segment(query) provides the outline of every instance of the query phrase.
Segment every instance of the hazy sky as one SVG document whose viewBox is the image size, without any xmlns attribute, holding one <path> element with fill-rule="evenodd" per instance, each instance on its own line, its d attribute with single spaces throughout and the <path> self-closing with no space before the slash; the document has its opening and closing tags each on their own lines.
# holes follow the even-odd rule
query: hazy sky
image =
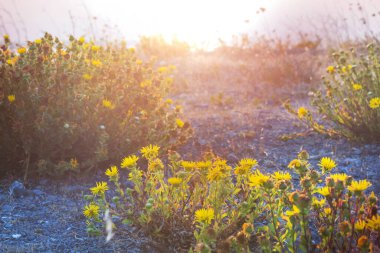
<svg viewBox="0 0 380 253">
<path fill-rule="evenodd" d="M 95 34 L 97 38 L 104 36 L 124 38 L 130 41 L 136 41 L 139 35 L 161 34 L 167 38 L 176 37 L 183 40 L 200 45 L 214 44 L 220 38 L 227 40 L 234 34 L 257 31 L 262 34 L 271 34 L 275 33 L 279 35 L 296 34 L 299 30 L 310 33 L 330 31 L 331 40 L 338 34 L 343 37 L 361 35 L 371 31 L 380 32 L 380 0 L 361 0 L 362 11 L 359 11 L 355 0 L 221 0 L 217 1 L 195 0 L 62 0 L 0 0 L 0 33 L 8 33 L 16 40 L 22 41 L 34 39 L 42 35 L 46 31 L 58 35 L 90 36 Z M 365 26 L 361 19 L 365 17 Z M 264 6 L 265 12 L 259 9 Z M 370 16 L 375 13 L 375 17 Z"/>
</svg>

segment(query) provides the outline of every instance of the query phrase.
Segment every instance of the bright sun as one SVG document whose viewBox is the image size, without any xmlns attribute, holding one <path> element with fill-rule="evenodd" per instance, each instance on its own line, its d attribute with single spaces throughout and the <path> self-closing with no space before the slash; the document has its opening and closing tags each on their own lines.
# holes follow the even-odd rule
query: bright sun
<svg viewBox="0 0 380 253">
<path fill-rule="evenodd" d="M 187 42 L 193 45 L 204 47 L 209 47 L 218 42 L 219 38 L 226 39 L 230 39 L 232 35 L 245 31 L 251 26 L 257 10 L 261 7 L 267 7 L 272 0 L 222 0 L 216 1 L 194 0 L 190 1 L 186 0 L 163 0 L 159 1 L 149 0 L 132 1 L 124 0 L 111 0 L 107 1 L 97 0 L 87 0 L 86 3 L 94 14 L 98 16 L 107 18 L 114 23 L 118 25 L 120 30 L 127 38 L 134 37 L 141 35 L 160 35 L 169 40 L 176 38 Z"/>
</svg>

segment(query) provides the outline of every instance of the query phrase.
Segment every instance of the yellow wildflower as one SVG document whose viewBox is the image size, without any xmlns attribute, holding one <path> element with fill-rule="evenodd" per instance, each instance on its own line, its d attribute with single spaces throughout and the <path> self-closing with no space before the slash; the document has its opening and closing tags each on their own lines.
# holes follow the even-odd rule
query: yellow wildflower
<svg viewBox="0 0 380 253">
<path fill-rule="evenodd" d="M 336 167 L 336 165 L 335 161 L 328 157 L 325 157 L 321 158 L 321 159 L 319 164 L 318 164 L 321 168 L 323 172 L 332 170 L 332 169 Z"/>
<path fill-rule="evenodd" d="M 136 62 L 137 65 L 141 65 L 143 62 L 141 59 L 137 59 Z"/>
<path fill-rule="evenodd" d="M 164 166 L 161 160 L 157 158 L 149 160 L 148 169 L 150 171 L 159 171 L 164 169 Z"/>
<path fill-rule="evenodd" d="M 326 215 L 326 216 L 330 215 L 332 211 L 331 208 L 326 208 L 325 207 L 324 212 Z"/>
<path fill-rule="evenodd" d="M 70 161 L 70 164 L 73 169 L 74 169 L 78 168 L 79 164 L 76 158 L 72 158 Z"/>
<path fill-rule="evenodd" d="M 298 112 L 298 117 L 301 119 L 305 117 L 306 115 L 307 117 L 308 111 L 305 107 L 301 107 L 299 108 L 297 114 Z"/>
<path fill-rule="evenodd" d="M 225 178 L 227 176 L 222 170 L 220 166 L 218 166 L 209 170 L 207 175 L 207 179 L 212 182 L 213 181 L 218 181 Z"/>
<path fill-rule="evenodd" d="M 353 181 L 349 187 L 348 185 L 348 190 L 355 193 L 355 194 L 359 194 L 364 191 L 373 184 L 371 184 L 371 183 L 366 180 L 361 180 L 359 181 Z"/>
<path fill-rule="evenodd" d="M 357 91 L 362 89 L 363 88 L 362 85 L 356 83 L 352 85 L 353 89 Z"/>
<path fill-rule="evenodd" d="M 139 158 L 135 155 L 130 155 L 132 156 L 124 157 L 121 163 L 121 168 L 128 168 L 135 167 L 137 164 L 137 162 Z"/>
<path fill-rule="evenodd" d="M 93 45 L 91 48 L 92 51 L 94 52 L 99 51 L 100 47 L 100 46 Z"/>
<path fill-rule="evenodd" d="M 12 58 L 7 60 L 8 61 L 6 61 L 8 65 L 14 66 L 18 60 L 18 57 L 16 56 Z"/>
<path fill-rule="evenodd" d="M 292 176 L 288 173 L 276 171 L 272 176 L 272 178 L 273 178 L 278 181 L 279 181 L 283 180 L 288 181 L 292 179 Z"/>
<path fill-rule="evenodd" d="M 197 166 L 197 164 L 195 162 L 191 161 L 181 161 L 181 166 L 186 170 L 191 170 L 196 168 Z"/>
<path fill-rule="evenodd" d="M 67 55 L 67 51 L 63 50 L 61 51 L 60 52 L 61 57 L 62 56 L 66 56 Z"/>
<path fill-rule="evenodd" d="M 312 205 L 316 207 L 317 208 L 319 208 L 323 207 L 326 201 L 326 199 L 322 198 L 323 199 L 319 200 L 318 199 L 313 197 L 312 201 Z"/>
<path fill-rule="evenodd" d="M 7 34 L 6 34 L 3 36 L 5 43 L 9 43 L 10 41 L 10 36 Z"/>
<path fill-rule="evenodd" d="M 111 179 L 113 180 L 118 178 L 119 172 L 118 173 L 118 168 L 116 166 L 112 166 L 106 170 L 105 175 L 106 175 Z"/>
<path fill-rule="evenodd" d="M 113 105 L 111 101 L 107 99 L 103 99 L 102 103 L 103 107 L 110 109 L 114 109 L 115 106 Z"/>
<path fill-rule="evenodd" d="M 26 52 L 26 48 L 25 47 L 21 47 L 17 49 L 17 52 L 20 54 L 24 54 Z"/>
<path fill-rule="evenodd" d="M 329 187 L 326 186 L 324 187 L 319 188 L 315 191 L 318 193 L 326 197 L 330 195 L 330 192 Z"/>
<path fill-rule="evenodd" d="M 333 74 L 335 71 L 335 70 L 334 66 L 331 66 L 331 65 L 327 67 L 326 70 L 329 74 Z"/>
<path fill-rule="evenodd" d="M 168 71 L 168 67 L 162 66 L 163 67 L 159 67 L 158 70 L 159 73 L 164 73 Z"/>
<path fill-rule="evenodd" d="M 293 169 L 301 167 L 302 163 L 301 160 L 297 159 L 292 160 L 289 164 L 288 167 L 288 168 Z"/>
<path fill-rule="evenodd" d="M 181 184 L 183 180 L 180 178 L 176 177 L 172 177 L 168 179 L 168 183 L 174 186 L 177 186 Z"/>
<path fill-rule="evenodd" d="M 359 220 L 354 224 L 355 230 L 356 230 L 360 232 L 363 231 L 366 225 L 365 221 L 361 220 Z"/>
<path fill-rule="evenodd" d="M 96 195 L 103 194 L 109 189 L 107 183 L 105 182 L 97 182 L 95 187 L 90 188 L 90 191 L 91 189 L 93 195 Z"/>
<path fill-rule="evenodd" d="M 99 212 L 99 206 L 96 205 L 92 203 L 90 203 L 90 204 L 84 207 L 83 213 L 86 217 L 87 218 L 98 218 Z"/>
<path fill-rule="evenodd" d="M 184 126 L 184 122 L 180 119 L 177 118 L 176 121 L 176 125 L 180 128 L 182 128 Z"/>
<path fill-rule="evenodd" d="M 102 66 L 102 62 L 99 60 L 93 60 L 92 59 L 91 64 L 96 67 L 101 67 Z"/>
<path fill-rule="evenodd" d="M 158 154 L 160 147 L 159 147 L 155 145 L 150 144 L 149 146 L 143 147 L 140 151 L 142 154 L 142 156 L 149 160 L 150 159 L 156 158 L 158 155 Z"/>
<path fill-rule="evenodd" d="M 85 73 L 86 74 L 82 74 L 84 75 L 82 76 L 84 80 L 91 80 L 92 78 L 93 77 L 89 74 Z"/>
<path fill-rule="evenodd" d="M 262 185 L 270 180 L 270 176 L 265 175 L 261 173 L 261 172 L 257 170 L 255 173 L 249 176 L 249 183 L 251 187 L 262 186 Z"/>
<path fill-rule="evenodd" d="M 374 97 L 376 98 L 372 98 L 369 103 L 370 108 L 375 109 L 379 108 L 380 106 L 380 97 Z"/>
<path fill-rule="evenodd" d="M 212 165 L 212 162 L 210 161 L 200 161 L 196 163 L 196 166 L 198 169 L 205 170 L 209 169 Z"/>
<path fill-rule="evenodd" d="M 214 218 L 214 210 L 211 208 L 205 209 L 204 208 L 197 210 L 195 213 L 195 222 L 204 223 L 210 225 L 208 224 L 212 224 L 211 223 Z"/>
<path fill-rule="evenodd" d="M 295 205 L 293 205 L 293 209 L 291 210 L 286 211 L 285 214 L 290 217 L 296 215 L 300 213 L 300 209 Z"/>
<path fill-rule="evenodd" d="M 255 159 L 246 158 L 244 159 L 243 159 L 239 161 L 239 165 L 243 167 L 249 167 L 249 169 L 250 169 L 257 165 L 257 160 Z"/>
<path fill-rule="evenodd" d="M 248 166 L 243 166 L 239 165 L 241 166 L 237 166 L 234 171 L 234 174 L 237 175 L 247 175 L 249 173 L 251 168 Z"/>
<path fill-rule="evenodd" d="M 242 227 L 242 231 L 245 236 L 248 237 L 251 235 L 254 230 L 253 224 L 251 223 L 243 223 Z"/>
<path fill-rule="evenodd" d="M 173 104 L 173 100 L 169 98 L 168 99 L 167 98 L 165 102 L 170 105 L 171 104 Z"/>
<path fill-rule="evenodd" d="M 36 39 L 34 42 L 37 44 L 41 44 L 42 40 L 40 39 Z"/>
<path fill-rule="evenodd" d="M 15 95 L 11 94 L 13 95 L 8 95 L 7 98 L 9 102 L 9 103 L 13 103 L 14 102 L 16 98 Z"/>
<path fill-rule="evenodd" d="M 367 219 L 367 227 L 374 231 L 380 232 L 380 215 L 373 215 L 371 219 Z"/>
<path fill-rule="evenodd" d="M 336 174 L 331 174 L 330 177 L 331 178 L 335 181 L 334 182 L 340 181 L 345 182 L 348 177 L 348 175 L 344 173 L 338 173 Z"/>
<path fill-rule="evenodd" d="M 85 42 L 85 38 L 84 37 L 80 37 L 78 40 L 79 43 L 82 44 Z"/>
</svg>

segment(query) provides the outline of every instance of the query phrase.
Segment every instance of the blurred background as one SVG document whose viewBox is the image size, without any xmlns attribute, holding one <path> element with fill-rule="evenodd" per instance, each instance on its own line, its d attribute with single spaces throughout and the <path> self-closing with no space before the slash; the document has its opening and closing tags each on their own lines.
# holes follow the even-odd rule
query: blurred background
<svg viewBox="0 0 380 253">
<path fill-rule="evenodd" d="M 101 0 L 2 0 L 0 4 L 0 34 L 10 34 L 14 41 L 22 42 L 39 38 L 45 31 L 64 38 L 68 35 L 91 37 L 98 41 L 106 39 L 126 39 L 130 45 L 136 44 L 140 36 L 162 35 L 167 40 L 177 39 L 199 48 L 214 48 L 219 45 L 221 40 L 227 43 L 232 42 L 234 36 L 249 34 L 252 38 L 256 35 L 265 35 L 269 37 L 298 39 L 300 34 L 323 37 L 323 42 L 334 43 L 366 37 L 377 37 L 380 32 L 380 0 L 363 0 L 359 1 L 339 0 L 334 1 L 328 0 L 237 0 L 233 1 L 223 0 L 217 2 L 196 0 L 191 1 L 177 0 L 148 1 L 114 0 L 105 1 Z"/>
</svg>

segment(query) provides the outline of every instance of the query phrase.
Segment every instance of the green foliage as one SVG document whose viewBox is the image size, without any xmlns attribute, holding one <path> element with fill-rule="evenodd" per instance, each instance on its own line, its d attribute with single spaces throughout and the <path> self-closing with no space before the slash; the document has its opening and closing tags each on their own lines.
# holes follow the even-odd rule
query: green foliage
<svg viewBox="0 0 380 253">
<path fill-rule="evenodd" d="M 375 44 L 369 44 L 366 49 L 359 48 L 348 51 L 342 51 L 333 53 L 334 64 L 327 67 L 327 76 L 323 78 L 323 89 L 316 92 L 312 104 L 316 108 L 318 113 L 328 122 L 333 123 L 331 128 L 326 128 L 316 122 L 309 111 L 301 114 L 292 109 L 287 105 L 290 112 L 297 114 L 300 119 L 318 132 L 332 136 L 343 136 L 349 139 L 370 142 L 380 142 L 380 47 Z M 305 111 L 305 107 L 300 110 Z"/>
<path fill-rule="evenodd" d="M 172 82 L 171 73 L 173 66 L 156 67 L 153 61 L 144 62 L 138 59 L 133 48 L 127 48 L 124 42 L 99 46 L 82 38 L 76 39 L 72 37 L 67 45 L 46 33 L 44 37 L 14 51 L 8 36 L 0 51 L 0 133 L 1 143 L 7 143 L 0 146 L 1 162 L 19 169 L 18 161 L 22 161 L 26 169 L 37 170 L 42 173 L 61 174 L 68 170 L 75 170 L 92 168 L 101 162 L 120 157 L 124 151 L 135 152 L 137 146 L 156 143 L 165 148 L 173 148 L 186 140 L 191 131 L 188 122 L 179 126 L 177 122 L 181 116 L 181 108 L 165 98 Z"/>
<path fill-rule="evenodd" d="M 233 168 L 228 165 L 226 161 L 209 153 L 205 154 L 204 159 L 197 162 L 181 160 L 179 153 L 169 152 L 169 163 L 166 167 L 158 157 L 159 148 L 155 145 L 141 149 L 142 156 L 147 160 L 147 169 L 140 169 L 137 164 L 138 156 L 125 157 L 121 163 L 121 168 L 128 170 L 128 178 L 134 186 L 126 189 L 122 184 L 123 180 L 116 166 L 107 169 L 106 174 L 115 189 L 114 194 L 106 194 L 108 187 L 107 182 L 100 182 L 91 188 L 92 194 L 85 197 L 88 202 L 84 209 L 88 227 L 92 234 L 102 231 L 103 225 L 99 218 L 104 213 L 118 216 L 126 224 L 133 224 L 166 245 L 171 250 L 187 249 L 191 252 L 249 252 L 250 244 L 255 241 L 255 248 L 262 252 L 330 252 L 334 251 L 345 252 L 365 252 L 374 247 L 380 239 L 380 218 L 377 214 L 378 198 L 372 193 L 366 196 L 365 191 L 372 185 L 366 180 L 357 181 L 345 174 L 329 174 L 338 166 L 331 158 L 325 157 L 320 160 L 319 169 L 313 169 L 308 160 L 309 155 L 304 150 L 287 167 L 298 175 L 294 181 L 288 172 L 261 173 L 255 159 L 243 159 Z M 299 185 L 292 184 L 297 180 Z"/>
</svg>

